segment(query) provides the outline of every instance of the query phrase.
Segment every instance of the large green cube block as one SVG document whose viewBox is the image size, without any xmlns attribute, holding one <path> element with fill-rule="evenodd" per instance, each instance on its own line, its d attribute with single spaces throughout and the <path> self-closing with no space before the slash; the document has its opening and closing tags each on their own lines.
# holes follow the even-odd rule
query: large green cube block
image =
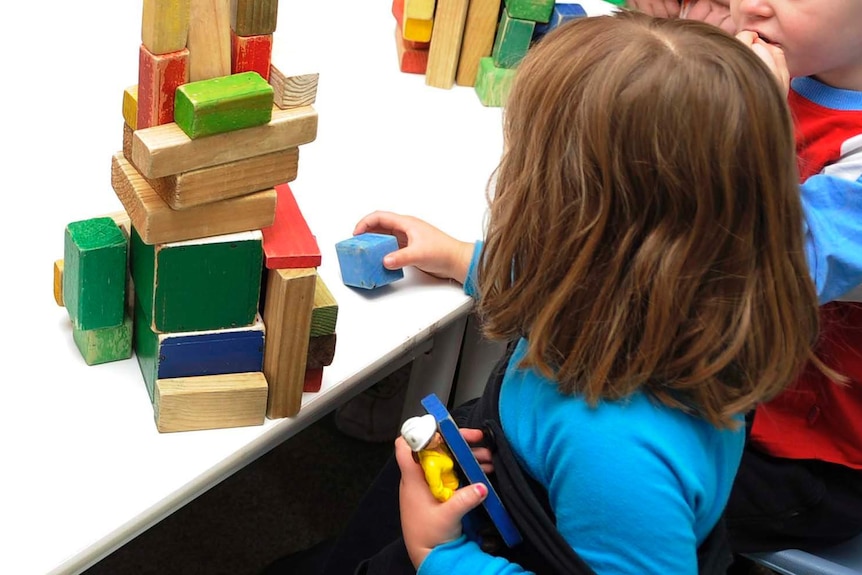
<svg viewBox="0 0 862 575">
<path fill-rule="evenodd" d="M 128 243 L 124 234 L 111 217 L 100 217 L 69 223 L 65 230 L 63 288 L 64 302 L 75 329 L 85 331 L 123 325 L 124 315 Z"/>
<path fill-rule="evenodd" d="M 507 68 L 502 68 L 495 66 L 491 57 L 484 57 L 480 59 L 474 88 L 482 104 L 488 107 L 504 107 L 515 76 L 515 69 Z"/>
<path fill-rule="evenodd" d="M 511 17 L 524 20 L 530 20 L 534 22 L 547 23 L 553 10 L 555 4 L 554 0 L 505 0 L 505 8 Z"/>
<path fill-rule="evenodd" d="M 133 322 L 131 316 L 126 314 L 122 323 L 116 326 L 90 330 L 81 330 L 73 327 L 73 339 L 87 365 L 93 365 L 122 360 L 130 358 L 132 353 L 132 344 Z"/>
<path fill-rule="evenodd" d="M 526 54 L 530 46 L 535 28 L 535 21 L 525 20 L 512 17 L 507 10 L 502 10 L 491 55 L 496 66 L 503 68 L 515 68 Z"/>
<path fill-rule="evenodd" d="M 149 245 L 144 243 L 133 227 L 131 246 L 131 270 L 137 300 L 141 303 L 148 325 L 156 332 L 176 332 L 208 330 L 248 326 L 254 321 L 258 306 L 263 265 L 262 235 L 259 230 L 177 242 Z"/>
<path fill-rule="evenodd" d="M 241 73 L 188 83 L 178 87 L 175 94 L 174 121 L 191 139 L 266 124 L 271 122 L 274 92 L 271 85 L 255 71 Z"/>
</svg>

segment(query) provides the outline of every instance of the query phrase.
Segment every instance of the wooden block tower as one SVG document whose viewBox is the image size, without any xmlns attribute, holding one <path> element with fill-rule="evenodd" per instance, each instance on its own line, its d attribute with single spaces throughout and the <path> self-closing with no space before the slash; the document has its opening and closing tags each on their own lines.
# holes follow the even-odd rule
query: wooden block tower
<svg viewBox="0 0 862 575">
<path fill-rule="evenodd" d="M 303 390 L 319 391 L 322 371 L 334 358 L 337 305 L 315 270 L 321 263 L 320 251 L 287 184 L 297 176 L 299 147 L 314 140 L 317 132 L 316 92 L 318 75 L 285 76 L 271 64 L 278 0 L 144 0 L 138 84 L 123 91 L 123 149 L 112 157 L 111 182 L 130 222 L 125 234 L 110 217 L 69 224 L 64 259 L 55 263 L 55 300 L 68 308 L 78 345 L 88 364 L 130 357 L 133 331 L 134 349 L 153 408 L 159 432 L 253 425 L 299 413 Z M 128 340 L 128 352 L 105 355 L 108 349 L 120 348 Z M 128 276 L 132 291 L 124 291 Z"/>
</svg>

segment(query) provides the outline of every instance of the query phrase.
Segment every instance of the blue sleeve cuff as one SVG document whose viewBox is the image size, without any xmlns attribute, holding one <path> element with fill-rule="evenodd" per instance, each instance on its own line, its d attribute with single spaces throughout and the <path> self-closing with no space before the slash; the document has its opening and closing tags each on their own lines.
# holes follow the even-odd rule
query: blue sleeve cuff
<svg viewBox="0 0 862 575">
<path fill-rule="evenodd" d="M 474 246 L 474 250 L 468 269 L 463 288 L 465 293 L 474 298 L 478 297 L 476 284 L 478 263 L 481 256 L 482 250 L 484 245 L 482 241 L 477 241 Z"/>
</svg>

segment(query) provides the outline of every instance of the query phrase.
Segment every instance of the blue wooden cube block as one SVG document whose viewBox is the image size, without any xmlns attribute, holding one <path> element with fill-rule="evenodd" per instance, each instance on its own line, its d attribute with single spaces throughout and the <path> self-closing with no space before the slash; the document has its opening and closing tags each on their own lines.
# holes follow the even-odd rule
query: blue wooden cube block
<svg viewBox="0 0 862 575">
<path fill-rule="evenodd" d="M 585 10 L 580 4 L 574 3 L 569 4 L 557 3 L 554 7 L 549 20 L 547 23 L 537 23 L 534 30 L 533 39 L 535 41 L 539 39 L 553 29 L 570 20 L 588 16 Z"/>
<path fill-rule="evenodd" d="M 383 265 L 384 256 L 398 249 L 397 239 L 393 236 L 384 234 L 364 233 L 342 241 L 336 244 L 337 255 L 341 271 L 342 280 L 345 285 L 366 289 L 371 289 L 388 284 L 403 278 L 403 269 L 392 270 L 386 269 Z"/>
</svg>

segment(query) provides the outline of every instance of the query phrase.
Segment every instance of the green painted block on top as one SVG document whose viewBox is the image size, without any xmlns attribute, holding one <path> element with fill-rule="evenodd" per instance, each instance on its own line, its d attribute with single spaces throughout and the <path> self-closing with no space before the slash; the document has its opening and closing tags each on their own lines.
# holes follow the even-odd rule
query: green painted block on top
<svg viewBox="0 0 862 575">
<path fill-rule="evenodd" d="M 73 339 L 87 365 L 93 365 L 122 360 L 130 358 L 132 353 L 133 320 L 129 314 L 125 314 L 123 321 L 121 325 L 91 330 L 81 330 L 73 327 Z"/>
<path fill-rule="evenodd" d="M 137 299 L 140 303 L 148 324 L 153 331 L 165 333 L 208 330 L 247 326 L 253 323 L 258 309 L 263 263 L 262 235 L 259 230 L 170 243 L 146 245 L 133 227 L 131 245 L 131 271 Z"/>
<path fill-rule="evenodd" d="M 127 267 L 127 239 L 111 217 L 100 217 L 69 223 L 65 229 L 63 286 L 64 302 L 75 329 L 84 331 L 119 326 L 124 320 Z"/>
<path fill-rule="evenodd" d="M 515 69 L 509 68 L 502 68 L 495 66 L 491 57 L 484 57 L 480 59 L 474 88 L 482 104 L 487 107 L 503 107 L 505 103 L 515 77 Z"/>
<path fill-rule="evenodd" d="M 511 17 L 524 20 L 529 20 L 540 23 L 548 23 L 555 4 L 554 0 L 505 0 L 505 8 Z"/>
<path fill-rule="evenodd" d="M 271 121 L 273 102 L 273 87 L 256 72 L 250 71 L 188 83 L 178 87 L 175 93 L 174 121 L 191 139 L 267 124 Z"/>
<path fill-rule="evenodd" d="M 501 68 L 516 68 L 529 49 L 535 28 L 536 22 L 528 20 L 514 18 L 509 15 L 507 10 L 502 10 L 493 47 L 491 56 L 495 65 Z"/>
</svg>

